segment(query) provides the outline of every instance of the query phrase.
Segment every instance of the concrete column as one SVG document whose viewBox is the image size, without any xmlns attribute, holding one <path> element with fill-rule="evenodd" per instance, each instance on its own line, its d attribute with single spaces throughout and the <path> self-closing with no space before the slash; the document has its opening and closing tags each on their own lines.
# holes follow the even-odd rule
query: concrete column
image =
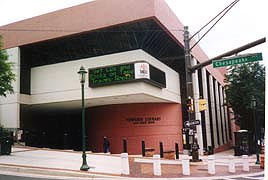
<svg viewBox="0 0 268 180">
<path fill-rule="evenodd" d="M 209 108 L 207 103 L 207 110 L 204 111 L 205 119 L 206 136 L 207 142 L 207 146 L 212 146 L 211 138 L 210 121 L 210 117 L 208 108 Z M 202 74 L 202 78 L 203 94 L 203 98 L 208 100 L 208 96 L 207 81 L 207 76 L 206 69 L 204 68 L 201 69 Z"/>
<path fill-rule="evenodd" d="M 195 112 L 195 116 L 196 120 L 200 120 L 201 122 L 201 114 L 199 110 L 199 105 L 198 101 L 200 96 L 199 93 L 198 74 L 196 70 L 192 75 L 193 87 L 194 104 Z M 202 128 L 202 124 L 200 121 L 200 125 L 196 125 L 196 129 L 197 133 L 196 132 L 199 148 L 199 154 L 202 155 L 203 155 L 203 139 Z M 196 65 L 197 63 L 195 59 L 193 59 L 192 64 L 192 65 Z"/>
<path fill-rule="evenodd" d="M 227 134 L 227 141 L 228 143 L 230 139 L 229 128 L 229 122 L 228 115 L 228 111 L 227 107 L 228 109 L 227 105 L 225 106 L 224 107 L 224 112 L 226 124 L 226 126 L 227 130 L 226 128 Z M 223 90 L 224 102 L 226 105 L 226 93 L 224 87 Z"/>
<path fill-rule="evenodd" d="M 226 121 L 224 111 L 224 107 L 223 98 L 224 100 L 223 95 L 223 88 L 220 84 L 219 88 L 220 94 L 219 93 L 220 97 L 220 103 L 221 117 L 223 128 L 223 139 L 224 143 L 227 143 L 226 132 Z"/>
<path fill-rule="evenodd" d="M 217 125 L 216 122 L 216 112 L 215 97 L 214 97 L 213 78 L 210 74 L 209 77 L 209 84 L 210 96 L 211 110 L 213 130 L 213 139 L 215 148 L 217 148 L 219 144 L 218 143 L 217 127 L 215 126 Z"/>
<path fill-rule="evenodd" d="M 220 107 L 219 96 L 220 98 L 219 92 L 218 83 L 219 82 L 215 81 L 215 90 L 216 104 L 217 120 L 218 124 L 219 136 L 219 145 L 223 145 L 222 130 L 222 125 L 220 111 Z"/>
<path fill-rule="evenodd" d="M 16 80 L 12 81 L 12 85 L 14 92 L 13 94 L 9 94 L 8 93 L 6 97 L 0 97 L 0 123 L 6 128 L 15 129 L 20 128 L 20 101 L 21 103 L 20 94 L 20 49 L 19 47 L 16 47 L 8 49 L 6 51 L 8 55 L 8 62 L 14 63 L 13 64 L 12 71 L 15 75 Z"/>
</svg>

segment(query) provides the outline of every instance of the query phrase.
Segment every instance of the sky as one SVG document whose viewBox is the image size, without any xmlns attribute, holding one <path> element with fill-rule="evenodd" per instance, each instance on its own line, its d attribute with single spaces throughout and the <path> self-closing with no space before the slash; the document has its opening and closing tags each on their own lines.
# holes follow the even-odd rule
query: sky
<svg viewBox="0 0 268 180">
<path fill-rule="evenodd" d="M 268 24 L 265 18 L 268 14 L 267 12 L 268 2 L 267 0 L 240 0 L 210 32 L 201 40 L 199 44 L 209 57 L 211 58 L 261 38 L 268 36 Z M 13 0 L 0 0 L 0 26 L 39 15 L 76 5 L 91 1 L 89 0 Z M 234 0 L 165 0 L 169 6 L 185 26 L 189 26 L 189 30 L 192 35 L 196 32 L 205 24 Z M 240 54 L 262 52 L 264 58 L 263 63 L 267 65 L 268 56 L 267 47 L 267 43 L 265 43 L 256 47 L 240 53 Z M 201 37 L 205 31 L 201 31 L 195 38 Z"/>
</svg>

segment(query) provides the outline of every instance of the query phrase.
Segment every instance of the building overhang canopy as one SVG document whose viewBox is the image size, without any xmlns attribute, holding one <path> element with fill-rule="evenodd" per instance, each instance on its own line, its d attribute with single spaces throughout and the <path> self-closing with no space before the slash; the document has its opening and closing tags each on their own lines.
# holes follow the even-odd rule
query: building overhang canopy
<svg viewBox="0 0 268 180">
<path fill-rule="evenodd" d="M 85 108 L 92 107 L 109 105 L 118 104 L 123 104 L 144 103 L 174 103 L 174 102 L 163 99 L 146 94 L 141 93 L 139 94 L 134 94 L 118 96 L 106 97 L 100 98 L 86 99 L 85 102 Z M 58 113 L 62 112 L 63 113 L 70 113 L 77 112 L 81 111 L 81 100 L 77 100 L 73 101 L 66 101 L 50 103 L 39 104 L 27 105 L 23 105 L 23 108 L 26 108 L 35 112 L 44 113 L 52 113 L 52 114 L 56 112 Z"/>
<path fill-rule="evenodd" d="M 24 61 L 32 67 L 58 63 L 92 57 L 100 56 L 133 50 L 142 49 L 155 57 L 161 61 L 164 62 L 172 67 L 171 63 L 174 63 L 175 60 L 181 61 L 184 68 L 183 60 L 184 60 L 183 50 L 155 20 L 154 18 L 150 18 L 125 24 L 121 24 L 116 26 L 82 33 L 55 39 L 21 46 L 22 61 Z M 173 68 L 177 71 L 178 71 L 178 68 Z"/>
<path fill-rule="evenodd" d="M 87 32 L 97 33 L 98 39 L 109 39 L 110 36 L 103 32 L 116 27 L 123 27 L 124 24 L 132 24 L 136 22 L 144 22 L 149 19 L 151 20 L 159 26 L 161 31 L 164 31 L 172 40 L 176 45 L 175 59 L 183 54 L 183 25 L 167 5 L 164 0 L 148 0 L 144 1 L 130 0 L 120 1 L 122 0 L 109 0 L 108 4 L 106 0 L 98 0 L 68 8 L 50 13 L 0 27 L 0 33 L 3 37 L 4 49 L 15 47 L 22 47 L 31 46 L 39 42 L 43 42 L 42 46 L 46 46 L 47 42 L 57 39 L 64 39 L 67 37 L 76 39 L 77 35 L 82 37 Z M 134 39 L 140 36 L 136 33 L 132 33 L 118 33 L 118 36 L 131 36 L 131 42 L 122 42 L 116 46 L 126 50 L 126 47 L 133 49 L 138 45 L 136 44 L 142 45 L 143 39 Z M 193 56 L 200 62 L 207 61 L 209 58 L 198 45 L 192 51 Z M 153 35 L 148 36 L 152 40 L 154 40 L 155 36 L 159 36 L 159 40 L 158 43 L 147 41 L 149 45 L 165 47 L 166 43 L 159 43 L 163 37 L 154 29 L 149 29 L 154 32 L 146 32 Z M 210 73 L 214 74 L 214 76 L 219 82 L 223 82 L 224 77 L 220 71 L 216 70 L 209 66 L 207 68 Z M 105 47 L 99 48 L 98 47 L 86 49 L 96 54 L 109 53 L 110 50 Z M 70 53 L 73 45 L 68 44 L 63 47 L 70 46 L 72 46 L 67 49 Z M 61 46 L 66 41 L 59 41 L 58 46 Z M 124 31 L 124 28 L 118 28 L 117 31 Z M 106 45 L 109 46 L 109 41 Z M 53 50 L 52 48 L 46 50 Z M 173 54 L 168 58 L 170 59 Z M 160 53 L 164 51 L 159 51 Z"/>
</svg>

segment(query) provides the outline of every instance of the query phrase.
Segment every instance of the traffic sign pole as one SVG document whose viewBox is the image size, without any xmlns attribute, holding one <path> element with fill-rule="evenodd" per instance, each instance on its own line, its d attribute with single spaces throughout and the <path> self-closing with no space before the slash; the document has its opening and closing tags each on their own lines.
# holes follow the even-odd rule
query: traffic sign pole
<svg viewBox="0 0 268 180">
<path fill-rule="evenodd" d="M 211 64 L 213 60 L 220 59 L 224 58 L 222 57 L 227 57 L 235 54 L 239 54 L 238 53 L 251 48 L 266 42 L 266 38 L 265 37 L 257 40 L 244 45 L 230 51 L 224 53 L 215 57 L 204 62 L 198 64 L 191 67 L 191 71 L 197 70 L 203 67 L 207 66 Z"/>
<path fill-rule="evenodd" d="M 185 60 L 185 64 L 186 86 L 186 90 L 187 98 L 194 98 L 193 85 L 192 77 L 192 73 L 191 69 L 192 67 L 191 63 L 192 59 L 190 51 L 190 40 L 189 35 L 188 26 L 185 26 L 184 29 L 184 42 Z M 194 120 L 195 118 L 195 113 L 196 109 L 193 110 L 195 111 L 188 111 L 188 120 Z M 199 148 L 198 141 L 195 137 L 195 132 L 192 137 L 193 137 L 193 144 L 197 145 L 195 146 Z M 192 154 L 199 154 L 198 149 L 194 148 L 196 149 L 192 149 Z M 199 160 L 198 156 L 192 156 L 192 160 L 195 161 L 199 161 Z M 190 127 L 190 130 L 197 130 L 195 129 L 194 129 Z M 203 147 L 202 143 L 201 146 Z M 196 128 L 195 125 L 194 128 Z M 202 147 L 201 149 L 203 149 Z M 196 158 L 198 159 L 195 159 Z"/>
</svg>

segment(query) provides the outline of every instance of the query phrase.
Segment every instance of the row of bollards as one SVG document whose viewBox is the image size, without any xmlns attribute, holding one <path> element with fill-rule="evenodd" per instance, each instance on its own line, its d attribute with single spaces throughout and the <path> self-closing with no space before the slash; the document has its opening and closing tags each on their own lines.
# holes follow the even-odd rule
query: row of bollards
<svg viewBox="0 0 268 180">
<path fill-rule="evenodd" d="M 208 159 L 208 174 L 212 174 L 212 175 L 216 173 L 215 164 L 215 160 L 214 156 L 209 156 Z M 229 156 L 228 159 L 228 172 L 233 173 L 237 172 L 236 171 L 236 163 L 233 156 Z M 242 164 L 243 168 L 242 169 L 243 171 L 247 171 L 248 173 L 249 169 L 249 162 L 248 157 L 247 155 L 243 155 L 242 158 Z"/>
<path fill-rule="evenodd" d="M 161 158 L 165 157 L 164 156 L 164 153 L 163 144 L 161 141 L 159 144 L 160 154 L 158 155 L 153 155 L 153 174 L 156 176 L 161 176 Z M 129 175 L 129 163 L 127 149 L 127 140 L 123 138 L 123 152 L 121 155 L 121 166 L 122 172 L 120 172 L 124 175 Z M 208 170 L 208 174 L 212 175 L 216 174 L 215 162 L 215 158 L 212 154 L 212 156 L 208 156 L 207 162 Z M 188 176 L 190 175 L 190 164 L 189 159 L 188 157 L 184 157 L 181 162 L 182 166 L 182 174 Z M 234 158 L 234 156 L 229 156 L 228 159 L 228 172 L 233 173 L 237 172 L 236 171 L 236 162 Z M 247 154 L 242 156 L 242 161 L 243 171 L 249 171 L 249 162 Z M 143 158 L 146 154 L 145 142 L 144 139 L 141 143 L 142 151 Z M 179 148 L 178 143 L 175 143 L 175 151 L 176 159 L 179 159 Z"/>
<path fill-rule="evenodd" d="M 160 158 L 163 158 L 164 157 L 164 153 L 163 142 L 159 142 L 159 146 Z M 178 143 L 175 143 L 175 158 L 178 159 L 179 159 L 179 148 Z M 146 149 L 145 142 L 144 139 L 141 143 L 142 152 L 142 156 L 144 157 L 146 153 L 145 154 Z"/>
<path fill-rule="evenodd" d="M 146 156 L 146 149 L 145 142 L 143 139 L 141 142 L 142 155 L 143 157 Z M 159 142 L 160 158 L 163 158 L 164 157 L 164 153 L 163 142 Z M 178 143 L 175 143 L 175 159 L 179 159 L 179 147 Z M 125 137 L 123 140 L 123 153 L 127 153 L 127 140 Z"/>
<path fill-rule="evenodd" d="M 129 167 L 128 153 L 122 153 L 121 156 L 121 174 L 125 175 L 129 175 L 130 172 Z M 157 176 L 161 176 L 161 159 L 160 155 L 153 155 L 153 175 Z M 208 167 L 208 174 L 212 175 L 216 174 L 215 161 L 215 160 L 214 156 L 209 156 L 208 159 L 207 163 Z M 186 157 L 181 161 L 182 165 L 182 174 L 186 176 L 189 176 L 190 174 L 190 165 L 189 158 Z M 228 159 L 228 172 L 233 173 L 237 172 L 236 171 L 236 163 L 233 156 L 229 156 Z M 242 161 L 243 171 L 249 171 L 249 162 L 247 154 L 242 156 Z"/>
<path fill-rule="evenodd" d="M 160 155 L 153 155 L 153 175 L 157 176 L 161 176 L 161 160 Z M 182 162 L 182 174 L 185 175 L 190 175 L 190 166 L 189 159 L 187 158 L 185 159 L 183 159 Z"/>
<path fill-rule="evenodd" d="M 160 176 L 161 174 L 161 166 L 160 155 L 154 155 L 153 158 L 153 163 L 154 175 L 156 176 Z M 214 175 L 215 173 L 216 175 L 215 160 L 214 156 L 209 156 L 208 159 L 208 174 Z M 182 158 L 182 174 L 185 175 L 189 176 L 190 174 L 190 165 L 189 160 L 188 158 L 184 158 L 183 160 Z M 229 160 L 228 168 L 228 172 L 233 173 L 237 172 L 236 171 L 236 164 L 233 156 L 229 156 L 228 160 Z M 247 154 L 242 156 L 242 161 L 243 171 L 249 171 L 249 162 Z"/>
</svg>

